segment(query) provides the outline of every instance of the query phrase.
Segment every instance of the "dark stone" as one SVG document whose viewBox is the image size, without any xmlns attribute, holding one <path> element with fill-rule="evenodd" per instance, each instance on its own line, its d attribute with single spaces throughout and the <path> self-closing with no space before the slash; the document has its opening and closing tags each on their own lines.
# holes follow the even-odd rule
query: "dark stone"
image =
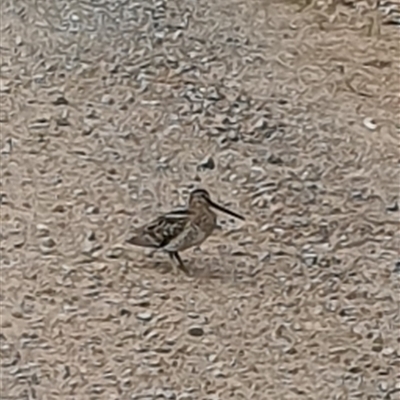
<svg viewBox="0 0 400 400">
<path fill-rule="evenodd" d="M 215 167 L 215 163 L 212 157 L 211 156 L 207 156 L 206 158 L 202 160 L 198 166 L 198 170 L 203 169 L 208 169 L 213 170 Z"/>
<path fill-rule="evenodd" d="M 65 97 L 61 96 L 60 96 L 55 100 L 54 100 L 52 104 L 57 106 L 60 105 L 67 105 L 69 104 L 66 98 L 65 100 Z"/>
<path fill-rule="evenodd" d="M 192 336 L 196 337 L 200 337 L 204 335 L 204 331 L 202 327 L 198 326 L 193 326 L 189 328 L 188 333 Z"/>
</svg>

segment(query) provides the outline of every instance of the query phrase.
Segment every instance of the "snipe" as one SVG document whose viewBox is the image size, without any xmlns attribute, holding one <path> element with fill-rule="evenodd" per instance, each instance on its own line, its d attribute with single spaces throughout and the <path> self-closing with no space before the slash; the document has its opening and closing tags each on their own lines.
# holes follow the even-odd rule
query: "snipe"
<svg viewBox="0 0 400 400">
<path fill-rule="evenodd" d="M 190 195 L 188 205 L 186 209 L 176 210 L 165 214 L 134 230 L 133 235 L 126 240 L 127 243 L 134 245 L 153 248 L 167 252 L 172 260 L 176 260 L 180 269 L 188 274 L 189 272 L 178 253 L 182 251 L 194 246 L 198 246 L 206 240 L 211 235 L 215 228 L 217 223 L 216 215 L 212 210 L 212 208 L 219 210 L 241 220 L 245 220 L 244 217 L 219 205 L 212 201 L 208 192 L 203 189 L 194 189 Z"/>
</svg>

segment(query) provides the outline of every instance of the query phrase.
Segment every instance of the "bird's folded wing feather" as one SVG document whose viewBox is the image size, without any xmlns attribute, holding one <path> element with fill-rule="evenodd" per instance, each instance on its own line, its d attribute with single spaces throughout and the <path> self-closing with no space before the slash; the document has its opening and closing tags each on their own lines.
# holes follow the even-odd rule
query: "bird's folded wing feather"
<svg viewBox="0 0 400 400">
<path fill-rule="evenodd" d="M 180 234 L 184 229 L 189 220 L 189 213 L 185 210 L 177 210 L 161 216 L 157 218 L 148 224 L 143 227 L 142 233 L 143 237 L 146 237 L 148 242 L 151 242 L 154 247 L 162 248 L 170 242 L 174 238 Z"/>
<path fill-rule="evenodd" d="M 172 238 L 170 240 L 167 244 L 163 246 L 163 250 L 170 252 L 176 252 L 181 251 L 187 248 L 192 246 L 194 244 L 203 240 L 204 234 L 198 226 L 191 221 L 186 224 L 185 228 L 179 233 L 179 234 Z"/>
</svg>

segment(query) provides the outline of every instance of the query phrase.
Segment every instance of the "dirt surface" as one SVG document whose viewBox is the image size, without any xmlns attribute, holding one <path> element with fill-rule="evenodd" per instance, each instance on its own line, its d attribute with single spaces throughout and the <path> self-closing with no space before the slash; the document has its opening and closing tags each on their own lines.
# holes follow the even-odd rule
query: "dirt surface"
<svg viewBox="0 0 400 400">
<path fill-rule="evenodd" d="M 399 155 L 400 29 L 387 23 L 388 13 L 371 8 L 371 2 L 284 2 L 237 0 L 126 1 L 2 0 L 1 5 L 1 248 L 1 399 L 178 399 L 182 400 L 271 399 L 400 399 L 399 302 L 400 265 L 399 246 Z M 221 228 L 199 249 L 181 254 L 195 276 L 174 275 L 164 254 L 149 257 L 144 250 L 123 244 L 130 228 L 164 211 L 185 203 L 190 187 L 208 188 L 214 199 L 248 217 L 242 224 L 220 215 Z"/>
</svg>

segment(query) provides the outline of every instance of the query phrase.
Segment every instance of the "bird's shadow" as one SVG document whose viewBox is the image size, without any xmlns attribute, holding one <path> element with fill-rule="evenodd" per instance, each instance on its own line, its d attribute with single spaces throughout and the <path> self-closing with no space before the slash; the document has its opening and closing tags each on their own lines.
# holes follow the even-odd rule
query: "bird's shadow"
<svg viewBox="0 0 400 400">
<path fill-rule="evenodd" d="M 208 265 L 201 267 L 196 266 L 196 262 L 190 262 L 190 260 L 184 260 L 185 264 L 189 271 L 189 275 L 183 271 L 177 266 L 172 265 L 172 263 L 168 261 L 156 260 L 149 259 L 146 263 L 146 268 L 156 271 L 162 275 L 167 275 L 171 274 L 172 276 L 185 278 L 192 279 L 196 279 L 204 280 L 208 279 L 217 280 L 217 279 L 222 280 L 230 279 L 233 275 L 231 273 L 226 271 L 220 267 L 214 268 L 210 265 Z"/>
<path fill-rule="evenodd" d="M 174 272 L 174 268 L 169 261 L 161 261 L 149 260 L 147 263 L 150 269 L 154 270 L 162 274 L 162 275 L 171 274 Z"/>
<path fill-rule="evenodd" d="M 201 268 L 197 267 L 197 269 L 195 266 L 190 269 L 191 273 L 191 277 L 194 278 L 202 280 L 210 279 L 213 280 L 225 280 L 230 278 L 231 274 L 227 273 L 219 268 L 216 269 L 209 266 L 208 266 Z"/>
<path fill-rule="evenodd" d="M 141 267 L 164 276 L 170 275 L 180 279 L 199 280 L 203 281 L 210 280 L 235 281 L 236 273 L 232 269 L 219 264 L 217 260 L 207 258 L 202 260 L 196 257 L 193 258 L 189 257 L 182 260 L 189 271 L 189 275 L 179 268 L 177 264 L 173 264 L 171 260 L 155 254 L 150 254 L 140 261 Z M 127 257 L 127 261 L 132 266 L 137 265 L 137 260 L 131 257 Z"/>
</svg>

